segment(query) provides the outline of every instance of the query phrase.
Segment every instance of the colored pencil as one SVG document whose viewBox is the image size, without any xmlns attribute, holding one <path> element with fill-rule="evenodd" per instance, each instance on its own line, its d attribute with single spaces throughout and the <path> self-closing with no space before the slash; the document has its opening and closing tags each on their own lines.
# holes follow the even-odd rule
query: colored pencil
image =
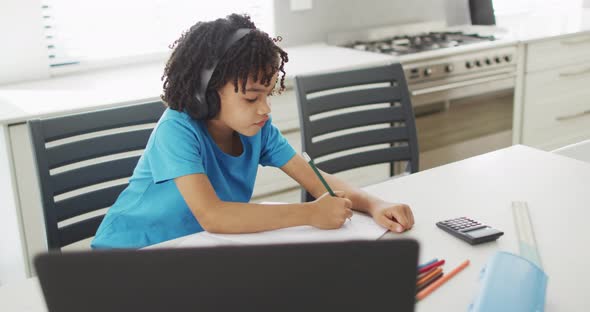
<svg viewBox="0 0 590 312">
<path fill-rule="evenodd" d="M 431 272 L 425 276 L 417 280 L 417 286 L 419 286 L 430 279 L 432 277 L 436 275 L 441 272 L 442 272 L 442 268 L 438 267 Z"/>
<path fill-rule="evenodd" d="M 434 259 L 433 259 L 423 264 L 418 266 L 418 270 L 420 270 L 420 269 L 429 265 L 438 261 L 438 259 L 436 258 Z"/>
<path fill-rule="evenodd" d="M 445 259 L 438 261 L 427 266 L 422 268 L 423 269 L 419 269 L 418 273 L 420 274 L 428 271 L 433 268 L 437 267 L 445 263 Z"/>
<path fill-rule="evenodd" d="M 417 286 L 417 292 L 418 292 L 426 287 L 430 285 L 441 277 L 445 275 L 444 274 L 443 272 L 440 272 L 432 278 L 427 281 L 421 285 Z"/>
<path fill-rule="evenodd" d="M 466 267 L 469 265 L 469 260 L 466 260 L 454 269 L 449 273 L 436 281 L 429 286 L 419 292 L 416 297 L 417 300 L 421 300 L 427 296 L 444 283 L 461 271 Z"/>
<path fill-rule="evenodd" d="M 418 274 L 417 279 L 418 280 L 427 275 L 433 271 L 436 270 L 436 267 L 434 267 L 429 270 L 425 272 L 421 273 Z"/>
</svg>

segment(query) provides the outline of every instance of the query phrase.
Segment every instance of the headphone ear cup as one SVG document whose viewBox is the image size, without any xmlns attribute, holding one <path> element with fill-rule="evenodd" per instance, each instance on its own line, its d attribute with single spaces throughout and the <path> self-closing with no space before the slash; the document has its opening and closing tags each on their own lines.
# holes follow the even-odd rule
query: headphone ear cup
<svg viewBox="0 0 590 312">
<path fill-rule="evenodd" d="M 208 90 L 206 96 L 207 100 L 206 107 L 207 105 L 206 111 L 207 109 L 207 119 L 211 119 L 217 116 L 220 110 L 220 100 L 218 92 L 215 90 Z"/>
</svg>

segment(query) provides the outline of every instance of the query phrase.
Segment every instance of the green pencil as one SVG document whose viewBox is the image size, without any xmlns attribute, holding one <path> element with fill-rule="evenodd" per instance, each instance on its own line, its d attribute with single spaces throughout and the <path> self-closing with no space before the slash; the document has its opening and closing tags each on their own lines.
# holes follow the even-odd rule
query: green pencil
<svg viewBox="0 0 590 312">
<path fill-rule="evenodd" d="M 308 154 L 304 152 L 303 155 L 303 156 L 308 163 L 311 167 L 320 180 L 331 196 L 335 197 L 336 195 L 327 183 L 317 168 L 315 164 Z"/>
</svg>

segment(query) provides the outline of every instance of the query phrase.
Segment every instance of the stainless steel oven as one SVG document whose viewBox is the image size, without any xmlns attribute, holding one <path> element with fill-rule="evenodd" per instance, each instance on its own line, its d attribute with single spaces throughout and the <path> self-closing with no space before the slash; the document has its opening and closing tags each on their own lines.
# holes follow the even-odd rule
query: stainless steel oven
<svg viewBox="0 0 590 312">
<path fill-rule="evenodd" d="M 421 155 L 421 169 L 431 168 L 508 146 L 512 143 L 513 96 L 516 77 L 516 46 L 512 45 L 453 54 L 440 57 L 406 61 L 402 57 L 401 61 L 403 65 L 411 94 L 415 112 Z"/>
</svg>

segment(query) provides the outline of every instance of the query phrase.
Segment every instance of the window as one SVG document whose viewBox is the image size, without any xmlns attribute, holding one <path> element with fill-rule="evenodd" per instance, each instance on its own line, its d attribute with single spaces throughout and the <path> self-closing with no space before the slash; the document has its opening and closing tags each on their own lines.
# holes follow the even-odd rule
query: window
<svg viewBox="0 0 590 312">
<path fill-rule="evenodd" d="M 198 21 L 215 19 L 233 13 L 248 13 L 258 27 L 273 35 L 272 0 L 220 0 L 214 1 L 192 0 L 112 0 L 90 1 L 56 0 L 43 0 L 42 10 L 50 64 L 53 69 L 67 67 L 99 67 L 111 64 L 128 64 L 153 59 L 164 59 L 170 51 L 169 47 L 183 32 Z"/>
<path fill-rule="evenodd" d="M 582 8 L 582 0 L 545 0 L 541 1 L 535 0 L 493 0 L 494 12 L 496 16 L 506 16 L 536 13 L 545 13 L 550 12 L 557 13 L 562 11 L 566 12 L 578 8 Z"/>
</svg>

